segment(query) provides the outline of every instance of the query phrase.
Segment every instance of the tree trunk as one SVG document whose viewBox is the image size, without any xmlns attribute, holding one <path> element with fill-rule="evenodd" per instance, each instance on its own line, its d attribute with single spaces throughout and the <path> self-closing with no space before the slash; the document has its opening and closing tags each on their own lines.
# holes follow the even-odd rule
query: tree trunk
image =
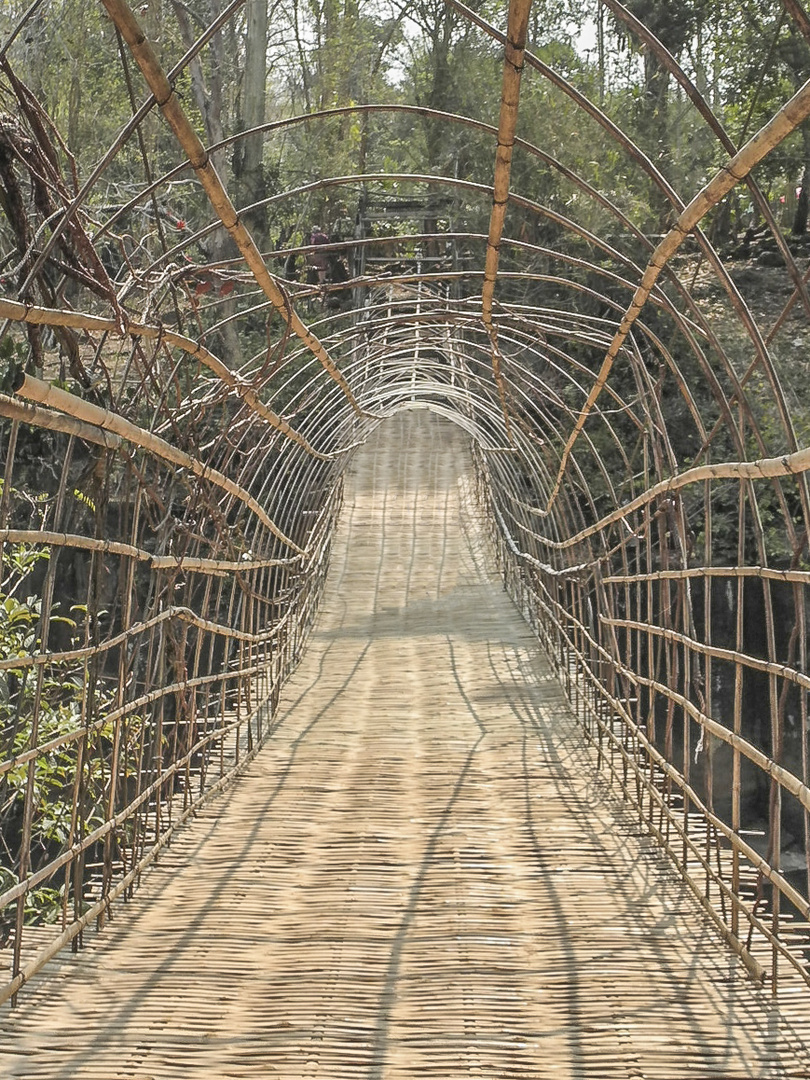
<svg viewBox="0 0 810 1080">
<path fill-rule="evenodd" d="M 221 55 L 221 47 L 217 50 L 217 39 L 220 35 L 216 33 L 209 44 L 213 54 L 212 59 L 210 80 L 206 83 L 199 55 L 190 64 L 190 71 L 192 94 L 203 120 L 208 143 L 217 143 L 225 139 L 222 118 L 221 69 L 220 65 Z M 175 1 L 174 8 L 185 49 L 189 49 L 194 44 L 195 36 L 185 4 Z M 225 180 L 224 170 L 225 162 L 224 154 L 220 151 L 211 155 L 214 166 L 221 178 Z"/>
<path fill-rule="evenodd" d="M 266 0 L 247 0 L 247 28 L 242 108 L 242 128 L 247 132 L 265 122 L 268 18 Z M 239 154 L 235 155 L 234 166 L 238 183 L 238 200 L 241 208 L 260 201 L 267 196 L 263 159 L 264 136 L 261 132 L 244 137 Z M 245 219 L 260 249 L 265 245 L 267 234 L 267 216 L 265 206 L 245 214 Z"/>
<path fill-rule="evenodd" d="M 206 83 L 199 56 L 190 63 L 192 92 L 195 102 L 202 116 L 209 144 L 222 141 L 225 137 L 222 116 L 222 99 L 223 53 L 221 33 L 213 35 L 209 46 L 212 54 L 210 81 Z M 237 367 L 241 364 L 242 356 L 240 340 L 232 322 L 227 322 L 220 331 L 224 357 L 230 366 Z M 211 235 L 209 246 L 210 258 L 214 263 L 235 257 L 237 249 L 224 229 L 216 229 Z M 187 9 L 184 4 L 174 0 L 174 8 L 185 47 L 190 48 L 194 41 L 194 35 Z M 210 154 L 215 169 L 226 188 L 226 158 L 223 150 Z M 220 308 L 220 314 L 223 319 L 234 310 L 233 301 L 229 301 Z M 219 1 L 215 0 L 211 6 L 211 14 L 214 18 L 219 12 Z"/>
<path fill-rule="evenodd" d="M 431 43 L 430 63 L 431 81 L 424 103 L 429 108 L 442 111 L 452 111 L 453 85 L 453 73 L 451 63 L 451 55 L 456 19 L 454 11 L 448 5 L 438 10 L 430 35 Z M 428 170 L 439 175 L 447 174 L 450 170 L 446 127 L 442 121 L 431 118 L 424 118 Z M 435 234 L 438 230 L 439 209 L 436 189 L 431 187 L 428 194 L 423 227 L 427 234 Z M 426 253 L 436 258 L 439 253 L 437 241 L 427 241 Z"/>
<path fill-rule="evenodd" d="M 647 153 L 658 166 L 662 167 L 670 156 L 670 141 L 672 134 L 670 129 L 668 96 L 670 75 L 652 51 L 646 50 L 645 55 L 645 90 L 639 126 L 645 138 Z M 670 202 L 656 184 L 652 186 L 650 199 L 651 205 L 651 227 L 662 233 L 669 229 L 672 210 Z"/>
<path fill-rule="evenodd" d="M 808 223 L 808 212 L 810 205 L 810 127 L 806 124 L 802 128 L 803 140 L 803 149 L 804 165 L 797 205 L 791 232 L 795 235 L 806 235 Z"/>
</svg>

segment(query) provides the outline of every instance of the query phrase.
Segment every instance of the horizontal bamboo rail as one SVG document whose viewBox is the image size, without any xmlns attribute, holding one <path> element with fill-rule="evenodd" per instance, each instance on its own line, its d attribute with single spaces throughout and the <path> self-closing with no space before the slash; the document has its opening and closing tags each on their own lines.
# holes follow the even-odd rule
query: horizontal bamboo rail
<svg viewBox="0 0 810 1080">
<path fill-rule="evenodd" d="M 223 474 L 173 446 L 165 440 L 146 431 L 120 416 L 87 402 L 68 392 L 28 375 L 21 375 L 15 388 L 16 393 L 26 398 L 55 408 L 86 423 L 114 433 L 122 439 L 146 449 L 163 460 L 187 469 L 196 476 L 212 483 L 237 499 L 250 509 L 264 526 L 297 554 L 304 555 L 303 550 L 279 530 L 256 500 L 245 489 Z"/>
<path fill-rule="evenodd" d="M 73 417 L 18 401 L 8 395 L 0 394 L 0 415 L 15 421 L 26 423 L 48 430 L 60 431 L 72 435 L 108 449 L 117 449 L 122 443 L 120 436 L 101 430 L 90 424 L 85 423 Z"/>
<path fill-rule="evenodd" d="M 58 533 L 46 530 L 26 530 L 4 529 L 0 531 L 0 542 L 28 545 L 44 545 L 48 547 L 70 547 L 80 550 L 131 557 L 139 562 L 148 563 L 152 569 L 171 569 L 190 572 L 204 571 L 223 576 L 235 572 L 243 573 L 269 567 L 294 565 L 299 559 L 295 556 L 288 559 L 257 559 L 251 555 L 238 560 L 210 559 L 180 555 L 157 555 L 129 544 L 108 540 L 102 540 L 78 534 Z M 38 423 L 37 426 L 48 427 L 48 423 Z"/>
<path fill-rule="evenodd" d="M 57 310 L 23 304 L 0 298 L 0 317 L 11 321 L 43 326 L 58 326 L 123 336 L 130 335 L 134 337 L 161 342 L 178 348 L 202 364 L 227 386 L 231 388 L 245 401 L 249 408 L 283 435 L 299 445 L 308 453 L 320 460 L 328 460 L 330 455 L 324 455 L 313 449 L 306 440 L 285 421 L 263 403 L 254 388 L 229 368 L 199 341 L 185 336 L 162 326 L 153 326 L 129 320 L 123 325 L 117 320 L 73 311 Z M 115 437 L 104 433 L 96 433 L 95 439 L 101 439 L 104 446 L 118 446 Z M 84 437 L 93 442 L 93 428 L 87 424 Z M 17 403 L 17 409 L 25 408 Z"/>
<path fill-rule="evenodd" d="M 681 490 L 691 485 L 714 479 L 728 479 L 751 480 L 800 475 L 810 470 L 810 447 L 790 454 L 747 462 L 725 462 L 721 464 L 697 466 L 680 474 L 658 482 L 640 495 L 621 506 L 591 525 L 560 542 L 544 539 L 544 543 L 552 548 L 561 549 L 570 548 L 618 523 L 623 522 L 634 512 L 647 506 L 656 499 Z M 534 513 L 544 514 L 535 509 Z"/>
</svg>

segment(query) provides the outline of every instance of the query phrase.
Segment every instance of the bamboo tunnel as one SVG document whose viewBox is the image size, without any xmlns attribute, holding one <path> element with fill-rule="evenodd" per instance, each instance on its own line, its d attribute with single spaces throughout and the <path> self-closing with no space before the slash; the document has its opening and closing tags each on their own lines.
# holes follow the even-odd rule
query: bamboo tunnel
<svg viewBox="0 0 810 1080">
<path fill-rule="evenodd" d="M 786 222 L 796 183 L 785 171 L 810 115 L 810 84 L 756 102 L 757 135 L 716 109 L 681 52 L 639 12 L 607 0 L 601 16 L 634 41 L 678 108 L 690 165 L 679 168 L 596 78 L 577 51 L 546 49 L 538 14 L 520 0 L 486 20 L 457 0 L 441 7 L 450 58 L 468 48 L 477 108 L 438 94 L 406 97 L 391 80 L 379 102 L 333 88 L 217 128 L 205 110 L 205 76 L 227 60 L 222 42 L 245 43 L 240 3 L 229 4 L 198 34 L 181 5 L 160 5 L 163 31 L 119 0 L 105 0 L 96 62 L 114 72 L 116 131 L 85 159 L 26 86 L 25 29 L 51 28 L 56 6 L 41 0 L 0 39 L 0 470 L 0 833 L 0 940 L 9 940 L 9 969 L 0 1000 L 12 999 L 41 966 L 128 895 L 180 826 L 273 737 L 281 688 L 299 661 L 318 617 L 347 468 L 376 427 L 404 410 L 428 410 L 460 427 L 473 455 L 477 505 L 506 587 L 554 669 L 605 778 L 661 846 L 717 931 L 755 978 L 776 992 L 810 982 L 810 782 L 807 607 L 810 594 L 810 414 L 806 405 L 807 247 Z M 810 24 L 799 0 L 785 0 L 772 40 L 802 45 Z M 719 239 L 748 205 L 757 228 Z M 383 52 L 399 40 L 402 12 L 387 26 Z M 60 809 L 51 821 L 39 803 L 44 784 Z M 262 184 L 247 184 L 244 163 L 259 160 Z M 787 204 L 772 195 L 785 180 Z M 322 220 L 323 238 L 304 226 Z"/>
</svg>

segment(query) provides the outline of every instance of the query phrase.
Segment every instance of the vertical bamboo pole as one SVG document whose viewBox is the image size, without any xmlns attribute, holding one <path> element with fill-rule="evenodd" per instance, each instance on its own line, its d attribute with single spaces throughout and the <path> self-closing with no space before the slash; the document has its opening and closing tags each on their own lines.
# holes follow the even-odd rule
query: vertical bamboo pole
<svg viewBox="0 0 810 1080">
<path fill-rule="evenodd" d="M 121 629 L 127 638 L 119 653 L 118 680 L 114 708 L 122 708 L 126 698 L 126 690 L 132 669 L 128 652 L 129 634 L 133 621 L 135 602 L 135 580 L 136 562 L 134 558 L 127 558 L 124 565 L 122 596 Z M 128 716 L 116 722 L 115 737 L 120 748 L 119 752 L 123 757 L 123 771 L 118 760 L 118 755 L 114 756 L 115 777 L 111 777 L 108 815 L 113 816 L 119 783 L 126 785 L 128 776 L 130 720 Z M 133 545 L 137 545 L 140 526 L 140 517 L 143 493 L 140 486 L 136 484 L 129 530 L 129 536 Z M 123 496 L 125 513 L 129 512 L 128 501 L 131 496 L 130 477 L 128 473 Z M 124 838 L 119 838 L 119 845 L 124 859 L 127 848 Z"/>
<path fill-rule="evenodd" d="M 649 574 L 653 569 L 652 525 L 650 503 L 644 506 L 643 527 L 645 558 L 644 568 Z M 651 687 L 648 691 L 647 710 L 647 733 L 650 741 L 655 747 L 657 738 L 656 709 L 656 696 Z M 652 681 L 655 676 L 655 658 L 657 645 L 654 633 L 648 631 L 646 641 L 647 654 L 646 663 L 647 677 Z M 646 583 L 646 621 L 650 626 L 655 625 L 654 588 L 652 578 L 648 577 Z M 649 432 L 645 430 L 643 436 L 643 451 L 644 481 L 645 487 L 649 487 L 650 467 Z M 654 781 L 654 766 L 651 757 L 649 778 L 650 790 L 648 809 L 648 820 L 652 824 L 655 804 L 652 792 Z M 659 813 L 659 832 L 662 824 L 660 817 L 663 812 L 663 801 Z M 666 790 L 661 793 L 666 797 Z"/>
<path fill-rule="evenodd" d="M 189 752 L 198 737 L 208 733 L 208 708 L 210 697 L 210 683 L 206 682 L 201 691 L 195 687 L 192 700 L 192 715 L 189 733 L 188 746 Z M 190 675 L 193 680 L 200 676 L 205 632 L 202 628 L 197 628 L 194 655 Z M 214 578 L 206 574 L 204 591 L 200 608 L 203 619 L 210 619 L 210 599 Z M 186 789 L 188 802 L 194 803 L 193 778 L 193 765 L 190 759 L 186 767 Z M 202 793 L 204 784 L 205 768 L 209 753 L 207 746 L 200 756 L 198 792 Z M 209 662 L 208 672 L 212 667 Z"/>
<path fill-rule="evenodd" d="M 732 752 L 732 828 L 738 836 L 741 828 L 741 752 L 735 747 Z M 741 480 L 739 485 L 737 533 L 738 537 L 737 554 L 738 567 L 745 565 L 746 495 L 745 483 Z M 740 855 L 736 845 L 732 853 L 732 892 L 734 897 L 732 915 L 732 933 L 739 938 L 740 934 L 739 919 L 740 909 L 738 900 L 740 889 Z M 744 637 L 744 619 L 745 579 L 738 576 L 736 593 L 735 648 L 738 653 L 743 653 Z M 741 662 L 735 661 L 733 732 L 739 736 L 742 730 L 743 668 Z M 741 408 L 740 424 L 741 437 L 744 432 L 745 419 Z"/>
<path fill-rule="evenodd" d="M 709 810 L 714 813 L 714 747 L 713 736 L 708 732 L 703 732 L 704 748 L 704 767 L 706 778 L 706 799 Z M 704 485 L 703 497 L 704 501 L 704 565 L 711 565 L 712 503 L 711 480 L 707 479 Z M 703 584 L 704 621 L 703 631 L 704 641 L 710 645 L 712 641 L 712 578 L 704 577 Z M 703 687 L 704 699 L 704 710 L 708 716 L 712 716 L 713 695 L 712 690 L 712 657 L 706 654 L 703 659 L 704 683 Z M 705 887 L 705 896 L 709 898 L 711 880 L 709 870 L 713 827 L 707 824 L 706 841 L 706 857 L 707 865 Z M 726 899 L 721 889 L 720 900 L 723 905 Z"/>
</svg>

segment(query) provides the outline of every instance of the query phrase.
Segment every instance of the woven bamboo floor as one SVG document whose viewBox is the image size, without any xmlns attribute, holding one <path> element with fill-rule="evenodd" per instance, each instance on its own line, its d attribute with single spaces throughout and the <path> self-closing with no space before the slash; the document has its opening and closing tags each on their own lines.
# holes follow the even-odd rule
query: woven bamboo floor
<svg viewBox="0 0 810 1080">
<path fill-rule="evenodd" d="M 0 1013 L 0 1076 L 23 1078 L 334 1078 L 553 1078 L 810 1077 L 808 997 L 787 991 L 778 1008 L 751 984 L 657 851 L 594 774 L 590 755 L 525 626 L 487 564 L 487 549 L 471 509 L 469 463 L 462 434 L 429 413 L 411 413 L 387 422 L 352 467 L 323 610 L 303 662 L 287 687 L 275 736 L 228 792 L 203 810 L 148 876 L 135 900 L 76 958 L 68 956 L 24 991 L 17 1011 Z"/>
</svg>

